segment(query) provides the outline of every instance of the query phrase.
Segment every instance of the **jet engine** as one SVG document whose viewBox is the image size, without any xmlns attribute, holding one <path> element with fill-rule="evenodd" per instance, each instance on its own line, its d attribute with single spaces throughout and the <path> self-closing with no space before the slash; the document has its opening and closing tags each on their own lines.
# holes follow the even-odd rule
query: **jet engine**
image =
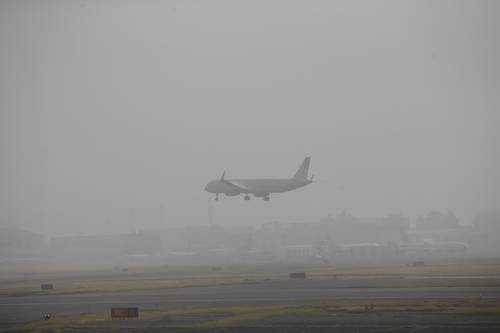
<svg viewBox="0 0 500 333">
<path fill-rule="evenodd" d="M 241 192 L 241 191 L 235 188 L 230 188 L 232 189 L 226 189 L 224 192 L 225 195 L 228 196 L 236 196 L 242 193 Z"/>
</svg>

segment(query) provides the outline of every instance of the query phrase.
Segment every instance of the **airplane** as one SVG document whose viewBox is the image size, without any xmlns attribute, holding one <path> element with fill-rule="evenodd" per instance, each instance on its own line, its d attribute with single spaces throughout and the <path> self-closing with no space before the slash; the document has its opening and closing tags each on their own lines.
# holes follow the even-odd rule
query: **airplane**
<svg viewBox="0 0 500 333">
<path fill-rule="evenodd" d="M 250 194 L 252 194 L 256 197 L 261 197 L 265 201 L 270 201 L 269 195 L 272 193 L 278 193 L 290 191 L 303 187 L 313 182 L 313 176 L 308 179 L 308 171 L 310 163 L 310 157 L 306 157 L 293 177 L 284 179 L 225 179 L 225 170 L 220 179 L 210 181 L 205 187 L 205 191 L 212 193 L 215 193 L 215 200 L 219 200 L 219 194 L 224 194 L 227 196 L 236 196 L 240 194 L 245 194 L 244 200 L 250 200 Z"/>
</svg>

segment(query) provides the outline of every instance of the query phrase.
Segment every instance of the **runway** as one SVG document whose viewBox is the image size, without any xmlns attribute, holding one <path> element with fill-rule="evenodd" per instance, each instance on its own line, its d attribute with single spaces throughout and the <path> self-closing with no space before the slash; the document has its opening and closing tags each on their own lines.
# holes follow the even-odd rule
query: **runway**
<svg viewBox="0 0 500 333">
<path fill-rule="evenodd" d="M 0 322 L 4 323 L 13 322 L 21 322 L 40 319 L 43 313 L 49 313 L 54 316 L 66 314 L 72 314 L 108 311 L 111 306 L 137 306 L 141 308 L 161 308 L 216 304 L 221 305 L 278 303 L 301 301 L 318 301 L 323 300 L 346 299 L 398 298 L 411 299 L 440 298 L 500 298 L 500 287 L 450 287 L 416 288 L 339 288 L 335 281 L 327 279 L 308 279 L 300 280 L 266 281 L 255 283 L 213 286 L 137 291 L 101 293 L 37 295 L 33 296 L 0 297 Z"/>
</svg>

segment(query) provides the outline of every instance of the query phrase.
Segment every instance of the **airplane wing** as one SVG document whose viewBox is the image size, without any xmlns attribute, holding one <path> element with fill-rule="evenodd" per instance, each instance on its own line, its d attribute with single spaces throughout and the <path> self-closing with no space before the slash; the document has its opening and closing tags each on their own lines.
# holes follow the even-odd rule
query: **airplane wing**
<svg viewBox="0 0 500 333">
<path fill-rule="evenodd" d="M 237 188 L 241 191 L 246 192 L 244 191 L 249 191 L 249 188 L 242 183 L 241 182 L 233 181 L 224 180 L 224 182 Z"/>
</svg>

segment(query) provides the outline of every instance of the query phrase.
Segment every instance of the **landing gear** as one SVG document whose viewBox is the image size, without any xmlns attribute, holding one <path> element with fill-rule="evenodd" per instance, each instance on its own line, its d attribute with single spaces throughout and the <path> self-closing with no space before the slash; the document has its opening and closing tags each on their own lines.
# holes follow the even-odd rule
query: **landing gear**
<svg viewBox="0 0 500 333">
<path fill-rule="evenodd" d="M 269 201 L 270 200 L 269 196 L 266 196 L 262 199 L 265 201 Z"/>
<path fill-rule="evenodd" d="M 244 197 L 244 200 L 250 200 L 250 197 L 247 193 Z"/>
<path fill-rule="evenodd" d="M 218 201 L 219 199 L 219 193 L 216 193 L 215 199 L 213 200 Z"/>
</svg>

